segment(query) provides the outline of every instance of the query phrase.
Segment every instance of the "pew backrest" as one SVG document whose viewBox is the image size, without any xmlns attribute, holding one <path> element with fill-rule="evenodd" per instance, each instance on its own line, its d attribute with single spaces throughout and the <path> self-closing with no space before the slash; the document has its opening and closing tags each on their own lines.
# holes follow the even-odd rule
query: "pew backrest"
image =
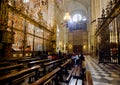
<svg viewBox="0 0 120 85">
<path fill-rule="evenodd" d="M 42 59 L 44 60 L 39 60 L 30 62 L 28 63 L 28 67 L 30 67 L 36 65 L 41 65 L 43 63 L 50 61 L 49 59 Z"/>
<path fill-rule="evenodd" d="M 12 83 L 16 83 L 17 81 L 25 79 L 27 77 L 31 77 L 29 76 L 35 75 L 35 71 L 39 71 L 37 70 L 41 67 L 39 66 L 35 66 L 30 68 L 24 69 L 23 70 L 13 73 L 9 73 L 11 74 L 4 75 L 0 77 L 0 84 L 4 84 L 7 83 L 11 84 Z"/>
<path fill-rule="evenodd" d="M 16 64 L 14 65 L 7 66 L 5 67 L 1 67 L 0 69 L 0 73 L 3 72 L 1 73 L 6 72 L 17 69 L 18 70 L 22 69 L 23 65 L 24 64 Z"/>
<path fill-rule="evenodd" d="M 60 65 L 60 61 L 63 61 L 65 59 L 63 58 L 64 59 L 60 59 L 49 62 L 43 64 L 43 66 L 47 66 L 52 64 L 59 63 Z"/>
<path fill-rule="evenodd" d="M 27 63 L 33 61 L 40 60 L 40 58 L 31 58 L 27 59 L 22 59 L 17 62 L 21 63 Z"/>
<path fill-rule="evenodd" d="M 47 82 L 46 81 L 53 77 L 56 73 L 60 71 L 60 68 L 59 67 L 55 69 L 51 72 L 47 74 L 41 78 L 39 79 L 35 82 L 30 85 L 45 85 L 43 84 Z"/>
<path fill-rule="evenodd" d="M 66 62 L 59 66 L 63 67 L 62 68 L 66 67 L 66 65 L 67 65 L 73 60 L 69 59 L 66 61 Z"/>
<path fill-rule="evenodd" d="M 8 62 L 0 62 L 0 67 L 10 66 L 9 65 L 11 64 Z"/>
<path fill-rule="evenodd" d="M 58 75 L 60 78 L 61 74 L 57 74 L 58 73 L 62 70 L 63 70 L 63 68 L 67 66 L 71 61 L 71 59 L 68 60 L 64 63 L 59 66 L 58 67 L 47 74 L 33 83 L 31 84 L 34 85 L 47 85 L 52 79 L 56 78 L 57 75 Z M 57 82 L 58 82 L 58 81 L 57 80 Z"/>
</svg>

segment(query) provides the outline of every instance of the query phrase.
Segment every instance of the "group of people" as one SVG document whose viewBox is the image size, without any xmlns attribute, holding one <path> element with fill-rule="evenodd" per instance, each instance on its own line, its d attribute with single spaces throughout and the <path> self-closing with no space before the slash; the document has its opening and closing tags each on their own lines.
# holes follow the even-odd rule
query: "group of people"
<svg viewBox="0 0 120 85">
<path fill-rule="evenodd" d="M 53 60 L 59 59 L 64 57 L 68 58 L 72 58 L 73 62 L 74 65 L 78 65 L 82 64 L 82 61 L 84 61 L 84 57 L 82 53 L 69 53 L 67 54 L 63 53 L 60 51 L 57 53 L 49 53 L 46 51 L 47 52 L 43 51 L 44 52 L 39 51 L 38 54 L 42 60 L 43 59 L 48 58 L 48 59 Z"/>
<path fill-rule="evenodd" d="M 78 65 L 82 63 L 83 60 L 84 62 L 84 57 L 82 53 L 81 54 L 79 53 L 75 54 L 77 53 L 73 53 L 72 57 L 73 63 L 74 65 Z"/>
</svg>

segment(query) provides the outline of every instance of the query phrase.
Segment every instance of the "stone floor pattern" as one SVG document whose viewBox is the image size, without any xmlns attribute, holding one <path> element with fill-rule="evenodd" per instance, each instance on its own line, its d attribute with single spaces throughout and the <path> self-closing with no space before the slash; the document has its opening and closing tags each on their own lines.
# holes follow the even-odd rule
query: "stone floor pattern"
<svg viewBox="0 0 120 85">
<path fill-rule="evenodd" d="M 85 56 L 87 70 L 90 70 L 92 75 L 93 83 L 95 85 L 120 85 L 120 65 L 116 64 L 101 64 L 103 63 L 98 64 L 98 59 L 96 58 L 97 59 L 90 57 L 92 56 Z"/>
</svg>

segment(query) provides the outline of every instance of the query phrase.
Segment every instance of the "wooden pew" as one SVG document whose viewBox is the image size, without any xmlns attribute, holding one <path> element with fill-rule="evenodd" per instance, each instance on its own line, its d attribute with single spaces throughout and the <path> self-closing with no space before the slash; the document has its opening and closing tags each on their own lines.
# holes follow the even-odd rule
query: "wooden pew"
<svg viewBox="0 0 120 85">
<path fill-rule="evenodd" d="M 60 67 L 65 68 L 66 68 L 66 66 L 73 60 L 69 59 L 66 61 L 66 62 L 61 65 L 60 66 Z"/>
<path fill-rule="evenodd" d="M 72 75 L 74 69 L 72 69 L 69 73 L 69 74 L 66 79 L 65 82 L 68 83 L 69 83 L 70 79 L 71 79 Z"/>
<path fill-rule="evenodd" d="M 44 74 L 43 72 L 44 75 L 50 71 L 54 69 L 58 66 L 60 66 L 61 63 L 65 61 L 65 58 L 61 59 L 60 59 L 49 62 L 45 63 L 43 63 L 41 67 L 45 70 L 43 70 Z"/>
<path fill-rule="evenodd" d="M 4 67 L 1 67 L 0 70 L 0 74 L 2 72 L 3 73 L 17 69 L 18 70 L 22 69 L 23 68 L 23 64 L 15 64 L 17 65 L 12 65 Z"/>
<path fill-rule="evenodd" d="M 2 58 L 4 59 L 0 59 L 0 62 L 9 62 L 11 64 L 17 64 L 17 63 L 20 58 Z"/>
<path fill-rule="evenodd" d="M 79 67 L 75 67 L 73 72 L 72 75 L 73 77 L 70 81 L 68 85 L 93 85 L 92 77 L 90 71 L 87 70 L 86 72 L 86 63 L 87 62 L 83 61 L 80 63 L 83 65 L 79 66 L 80 69 L 77 68 Z"/>
<path fill-rule="evenodd" d="M 68 85 L 83 85 L 82 82 L 82 80 L 78 79 L 73 79 L 75 78 L 71 79 L 71 80 Z"/>
<path fill-rule="evenodd" d="M 30 67 L 36 65 L 43 65 L 41 64 L 49 61 L 51 60 L 47 59 L 43 59 L 41 60 L 33 61 L 28 63 L 28 67 Z"/>
<path fill-rule="evenodd" d="M 85 73 L 83 77 L 85 78 L 83 79 L 82 79 L 71 77 L 69 82 L 65 82 L 67 83 L 63 85 L 93 85 L 93 83 L 90 71 L 86 70 L 88 71 L 84 70 L 86 71 L 83 73 Z M 84 66 L 87 66 L 86 65 L 84 61 Z M 85 69 L 84 67 L 82 68 Z M 73 67 L 73 69 L 74 69 L 74 68 Z M 71 71 L 71 73 L 72 73 L 72 72 Z M 70 74 L 69 75 L 70 77 Z"/>
<path fill-rule="evenodd" d="M 59 61 L 64 61 L 66 59 L 64 58 L 56 60 L 50 62 L 44 63 L 43 66 L 47 66 L 53 64 L 60 63 L 58 64 L 62 63 Z"/>
<path fill-rule="evenodd" d="M 82 84 L 83 82 L 81 78 L 80 71 L 81 71 L 80 66 L 77 66 L 73 67 L 68 76 L 66 80 L 66 84 L 64 85 L 84 85 Z"/>
<path fill-rule="evenodd" d="M 86 73 L 86 82 L 85 80 L 86 85 L 93 85 L 92 77 L 90 71 L 87 70 Z"/>
<path fill-rule="evenodd" d="M 0 67 L 10 66 L 9 65 L 11 64 L 8 62 L 0 62 Z"/>
<path fill-rule="evenodd" d="M 80 78 L 81 69 L 83 69 L 79 66 L 77 66 L 73 67 L 72 77 L 73 76 L 75 78 Z"/>
<path fill-rule="evenodd" d="M 72 76 L 73 69 L 69 72 L 66 70 L 68 70 L 67 67 L 69 67 L 69 66 L 72 61 L 71 59 L 68 59 L 64 64 L 60 65 L 62 71 L 66 71 L 68 72 L 64 72 L 65 74 L 69 74 L 68 75 L 64 81 L 62 77 L 62 80 L 67 83 L 70 81 L 70 80 Z M 62 75 L 61 74 L 61 76 L 62 76 Z"/>
<path fill-rule="evenodd" d="M 46 85 L 50 83 L 52 81 L 54 81 L 55 85 L 58 85 L 59 79 L 61 75 L 61 69 L 62 71 L 64 67 L 65 68 L 68 64 L 68 62 L 69 64 L 71 60 L 67 60 L 67 61 L 59 66 L 55 69 L 50 72 L 36 81 L 30 85 Z M 59 61 L 59 60 L 58 59 L 58 61 Z M 59 78 L 58 79 L 58 77 L 59 77 Z"/>
<path fill-rule="evenodd" d="M 38 65 L 42 66 L 43 64 L 43 63 L 51 61 L 48 59 L 43 59 L 41 60 L 33 61 L 28 63 L 28 67 L 29 67 L 33 66 Z M 44 68 L 40 68 L 42 69 L 39 69 L 38 76 L 39 78 L 43 76 L 44 74 Z"/>
<path fill-rule="evenodd" d="M 75 65 L 70 72 L 68 78 L 67 76 L 68 80 L 67 78 L 68 82 L 65 83 L 69 83 L 66 85 L 83 85 L 84 81 L 85 74 L 86 66 L 85 61 L 83 61 L 82 60 L 81 65 Z"/>
<path fill-rule="evenodd" d="M 24 58 L 22 59 L 21 59 L 17 62 L 19 63 L 23 63 L 25 65 L 23 66 L 27 68 L 28 67 L 28 63 L 32 61 L 36 61 L 41 59 L 39 58 Z"/>
<path fill-rule="evenodd" d="M 20 60 L 17 62 L 22 63 L 27 63 L 33 61 L 40 60 L 40 58 L 28 58 L 26 59 L 24 58 Z"/>
<path fill-rule="evenodd" d="M 48 81 L 51 81 L 55 76 L 56 78 L 56 74 L 60 71 L 60 68 L 59 67 L 55 69 L 41 78 L 39 79 L 35 82 L 30 85 L 46 85 L 44 84 L 48 83 Z M 57 80 L 57 82 L 58 82 L 58 81 Z"/>
<path fill-rule="evenodd" d="M 12 84 L 19 85 L 17 84 L 22 83 L 20 82 L 27 78 L 29 77 L 31 79 L 31 77 L 35 76 L 34 77 L 36 76 L 37 77 L 37 73 L 39 68 L 41 67 L 39 66 L 35 66 L 30 68 L 29 68 L 21 70 L 21 71 L 16 72 L 5 75 L 1 76 L 0 79 L 0 84 L 5 85 L 14 85 Z M 36 78 L 35 78 L 36 81 L 38 79 Z M 30 81 L 31 81 L 32 80 L 30 80 Z"/>
</svg>

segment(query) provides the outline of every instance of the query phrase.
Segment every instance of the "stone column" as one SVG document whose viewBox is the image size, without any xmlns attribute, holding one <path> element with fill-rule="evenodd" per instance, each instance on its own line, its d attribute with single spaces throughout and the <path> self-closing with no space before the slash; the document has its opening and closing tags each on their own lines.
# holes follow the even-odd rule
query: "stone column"
<svg viewBox="0 0 120 85">
<path fill-rule="evenodd" d="M 12 42 L 13 38 L 12 33 L 11 31 L 7 31 L 8 27 L 8 0 L 0 0 L 0 56 L 3 57 L 12 57 Z"/>
</svg>

